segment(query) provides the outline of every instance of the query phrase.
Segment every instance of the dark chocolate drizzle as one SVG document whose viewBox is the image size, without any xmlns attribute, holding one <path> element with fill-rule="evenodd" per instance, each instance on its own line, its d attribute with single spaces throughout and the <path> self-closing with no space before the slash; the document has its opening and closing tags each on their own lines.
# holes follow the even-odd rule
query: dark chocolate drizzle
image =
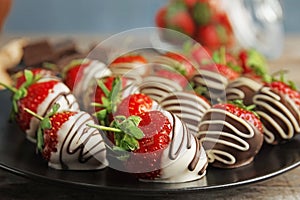
<svg viewBox="0 0 300 200">
<path fill-rule="evenodd" d="M 92 136 L 99 134 L 97 130 L 94 131 L 83 141 L 80 140 L 84 135 L 88 133 L 89 127 L 85 127 L 82 132 L 78 132 L 77 130 L 81 130 L 86 124 L 89 121 L 94 120 L 90 117 L 89 117 L 79 125 L 77 129 L 71 137 L 69 142 L 67 145 L 66 153 L 70 154 L 71 155 L 77 153 L 79 150 L 78 158 L 78 162 L 81 163 L 85 163 L 89 161 L 91 159 L 97 154 L 102 152 L 105 151 L 105 148 L 101 149 L 92 155 L 88 157 L 85 158 L 86 155 L 89 154 L 90 150 L 95 149 L 95 148 L 105 141 L 102 139 L 97 142 L 91 149 L 85 153 L 83 153 L 84 148 L 86 143 L 90 140 Z M 73 123 L 66 135 L 62 143 L 60 152 L 59 157 L 60 162 L 63 168 L 64 169 L 68 169 L 68 165 L 63 161 L 63 151 L 66 141 L 70 136 L 71 133 L 74 128 L 74 126 L 78 124 L 80 120 L 87 113 L 81 113 L 76 119 Z M 76 148 L 72 150 L 70 146 L 71 146 L 72 143 L 78 144 L 77 148 Z M 80 134 L 77 141 L 73 139 L 78 135 L 76 134 Z"/>
</svg>

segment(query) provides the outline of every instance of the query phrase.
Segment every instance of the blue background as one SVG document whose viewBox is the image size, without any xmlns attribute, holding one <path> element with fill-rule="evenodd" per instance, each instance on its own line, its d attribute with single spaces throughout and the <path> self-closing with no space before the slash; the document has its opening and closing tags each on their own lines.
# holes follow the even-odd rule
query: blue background
<svg viewBox="0 0 300 200">
<path fill-rule="evenodd" d="M 5 32 L 22 33 L 26 32 L 49 33 L 114 33 L 134 28 L 141 27 L 154 26 L 154 17 L 156 12 L 161 6 L 166 4 L 169 0 L 84 0 L 14 0 L 13 6 L 5 27 Z M 291 33 L 300 32 L 300 22 L 299 24 L 300 15 L 299 11 L 300 5 L 300 0 L 282 0 L 285 15 L 284 24 L 286 32 Z"/>
</svg>

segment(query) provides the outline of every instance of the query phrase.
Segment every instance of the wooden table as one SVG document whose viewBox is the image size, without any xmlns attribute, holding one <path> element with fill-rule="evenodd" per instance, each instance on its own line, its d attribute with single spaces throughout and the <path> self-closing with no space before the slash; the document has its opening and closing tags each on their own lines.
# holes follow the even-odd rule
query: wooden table
<svg viewBox="0 0 300 200">
<path fill-rule="evenodd" d="M 166 195 L 162 197 L 154 196 L 143 197 L 143 199 L 184 199 L 189 200 L 198 199 L 254 199 L 259 200 L 257 199 L 295 200 L 300 199 L 300 167 L 299 167 L 276 177 L 258 183 L 220 190 L 204 191 L 188 194 Z M 44 183 L 37 182 L 21 177 L 15 175 L 0 169 L 0 199 L 8 199 L 12 200 L 21 199 L 28 199 L 32 200 L 39 199 L 54 199 L 58 200 L 65 199 L 114 199 L 142 199 L 138 196 L 123 196 L 119 194 L 100 193 L 99 192 L 68 188 Z M 285 42 L 284 54 L 279 58 L 270 62 L 271 71 L 276 71 L 283 68 L 289 70 L 288 78 L 294 80 L 300 87 L 300 67 L 298 66 L 300 63 L 300 53 L 299 49 L 300 45 L 300 36 L 288 36 Z M 75 36 L 75 38 L 78 42 L 79 45 L 86 45 L 87 41 L 91 41 L 96 38 L 90 37 Z M 12 37 L 6 36 L 6 40 Z"/>
</svg>

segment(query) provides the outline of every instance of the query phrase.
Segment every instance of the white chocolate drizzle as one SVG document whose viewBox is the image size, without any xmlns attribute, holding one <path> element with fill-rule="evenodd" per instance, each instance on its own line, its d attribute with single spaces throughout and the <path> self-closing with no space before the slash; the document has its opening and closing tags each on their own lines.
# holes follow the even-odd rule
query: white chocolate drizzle
<svg viewBox="0 0 300 200">
<path fill-rule="evenodd" d="M 242 153 L 250 150 L 250 144 L 246 140 L 255 137 L 255 132 L 253 128 L 249 123 L 233 114 L 223 109 L 211 108 L 204 115 L 211 115 L 212 119 L 203 120 L 200 122 L 198 137 L 201 143 L 203 143 L 205 149 L 210 163 L 218 161 L 226 165 L 233 165 L 237 163 L 237 159 L 234 155 L 224 149 L 229 148 Z M 225 119 L 220 119 L 223 117 L 218 117 L 217 119 L 213 119 L 214 118 L 214 114 L 221 114 Z M 225 118 L 229 118 L 238 124 L 230 124 Z M 218 148 L 216 144 L 221 144 L 225 148 Z M 209 144 L 210 148 L 206 147 L 205 143 Z M 225 133 L 224 129 L 229 131 Z M 240 129 L 248 131 L 240 131 Z"/>
<path fill-rule="evenodd" d="M 143 79 L 143 80 L 139 85 L 140 92 L 145 94 L 149 96 L 154 100 L 158 102 L 164 97 L 168 95 L 170 93 L 177 91 L 182 91 L 183 89 L 176 81 L 168 79 L 163 77 L 155 76 L 149 76 Z"/>
<path fill-rule="evenodd" d="M 253 101 L 258 107 L 257 112 L 261 118 L 269 124 L 263 124 L 264 131 L 265 135 L 265 140 L 267 143 L 274 144 L 276 143 L 275 134 L 276 134 L 284 140 L 288 140 L 295 136 L 295 132 L 300 134 L 300 127 L 299 122 L 290 110 L 281 102 L 282 100 L 280 96 L 274 92 L 268 87 L 264 87 L 254 96 Z M 300 112 L 297 106 L 294 101 L 289 98 L 288 95 L 285 95 L 284 100 L 287 104 L 289 104 L 296 114 L 298 116 L 300 116 Z M 284 123 L 287 128 L 287 131 L 282 127 L 275 121 L 274 117 L 278 118 L 282 122 Z M 273 127 L 277 131 L 275 132 L 268 129 L 268 125 Z"/>
</svg>

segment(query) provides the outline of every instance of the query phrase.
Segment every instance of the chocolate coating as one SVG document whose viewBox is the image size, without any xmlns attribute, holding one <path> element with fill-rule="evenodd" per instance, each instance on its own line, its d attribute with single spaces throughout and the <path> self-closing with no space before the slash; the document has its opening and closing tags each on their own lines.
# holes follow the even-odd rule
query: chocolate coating
<svg viewBox="0 0 300 200">
<path fill-rule="evenodd" d="M 246 105 L 252 105 L 253 103 L 253 97 L 263 85 L 262 84 L 262 83 L 256 80 L 252 79 L 248 77 L 239 77 L 228 85 L 226 89 L 226 96 L 227 100 L 243 100 L 243 103 Z"/>
<path fill-rule="evenodd" d="M 253 100 L 256 105 L 256 111 L 259 115 L 263 124 L 264 131 L 265 137 L 265 141 L 270 144 L 277 144 L 285 142 L 293 138 L 295 134 L 300 133 L 300 112 L 299 108 L 292 99 L 289 98 L 288 95 L 283 95 L 273 90 L 269 86 L 265 86 L 260 89 L 258 93 L 254 96 Z"/>
<path fill-rule="evenodd" d="M 199 127 L 200 131 L 199 130 L 198 138 L 203 144 L 204 149 L 206 150 L 209 161 L 212 166 L 222 168 L 235 168 L 246 165 L 252 162 L 255 156 L 259 151 L 263 143 L 263 134 L 256 128 L 252 125 L 246 121 L 225 110 L 214 108 L 210 108 L 204 115 L 202 119 Z"/>
</svg>

